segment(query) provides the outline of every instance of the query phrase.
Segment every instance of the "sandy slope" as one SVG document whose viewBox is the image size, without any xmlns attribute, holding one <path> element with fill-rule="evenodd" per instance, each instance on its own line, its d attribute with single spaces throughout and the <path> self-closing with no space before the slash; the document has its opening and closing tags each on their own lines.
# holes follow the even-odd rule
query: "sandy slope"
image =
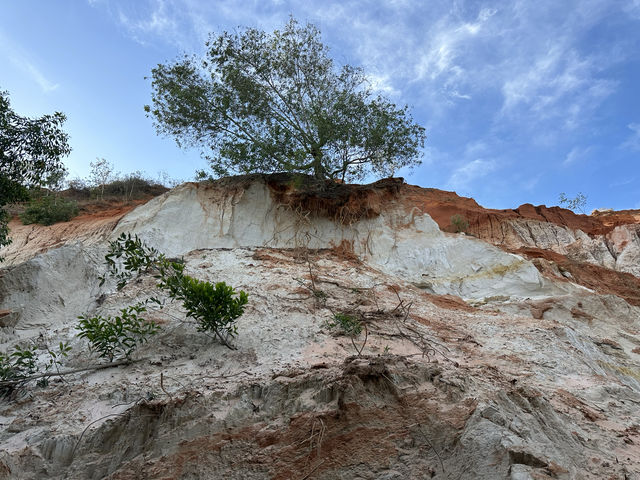
<svg viewBox="0 0 640 480">
<path fill-rule="evenodd" d="M 638 277 L 536 245 L 518 246 L 488 239 L 441 232 L 427 203 L 436 193 L 407 186 L 374 188 L 331 202 L 345 202 L 338 221 L 326 210 L 319 217 L 304 211 L 281 183 L 256 177 L 212 185 L 187 184 L 152 201 L 119 219 L 89 220 L 73 229 L 59 225 L 60 245 L 0 270 L 0 308 L 13 311 L 12 325 L 2 328 L 4 346 L 30 338 L 42 344 L 69 338 L 74 349 L 65 368 L 87 365 L 84 342 L 74 337 L 75 316 L 86 311 L 107 314 L 152 294 L 155 281 L 151 275 L 141 277 L 118 293 L 112 285 L 97 286 L 107 239 L 131 230 L 172 255 L 183 255 L 190 275 L 212 281 L 223 280 L 250 293 L 250 304 L 238 323 L 237 350 L 230 350 L 195 331 L 176 304 L 148 314 L 164 326 L 163 333 L 139 350 L 134 364 L 68 376 L 67 383 L 54 379 L 46 390 L 28 386 L 0 403 L 0 478 L 163 478 L 299 479 L 546 478 L 636 478 L 640 473 L 640 310 Z M 327 327 L 335 312 L 350 312 L 366 325 L 368 334 L 352 339 Z M 24 259 L 46 247 L 47 230 L 34 229 L 23 246 Z M 582 233 L 592 240 L 605 234 L 590 216 Z M 579 237 L 575 224 L 542 222 L 531 217 L 550 233 L 560 225 Z M 492 224 L 522 222 L 522 215 L 490 216 Z M 304 199 L 306 205 L 326 206 L 326 200 Z M 610 234 L 620 226 L 607 219 Z"/>
</svg>

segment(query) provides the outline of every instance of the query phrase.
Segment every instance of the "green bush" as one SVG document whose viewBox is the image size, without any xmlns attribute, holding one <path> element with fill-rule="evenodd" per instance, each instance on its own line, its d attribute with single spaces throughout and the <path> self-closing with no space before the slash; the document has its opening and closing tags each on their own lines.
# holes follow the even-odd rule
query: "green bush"
<svg viewBox="0 0 640 480">
<path fill-rule="evenodd" d="M 229 346 L 228 339 L 234 337 L 237 333 L 236 319 L 241 316 L 248 301 L 248 295 L 243 291 L 237 292 L 237 297 L 235 290 L 224 282 L 219 282 L 214 285 L 209 282 L 200 280 L 184 274 L 184 264 L 173 262 L 169 262 L 161 267 L 160 274 L 161 281 L 158 286 L 167 291 L 172 299 L 180 300 L 187 312 L 186 316 L 195 319 L 198 323 L 197 331 L 213 334 L 225 345 Z"/>
<path fill-rule="evenodd" d="M 109 242 L 109 251 L 105 258 L 108 270 L 108 274 L 117 279 L 117 287 L 119 291 L 124 287 L 133 275 L 148 272 L 152 269 L 158 267 L 166 262 L 164 255 L 154 248 L 148 247 L 136 234 L 132 237 L 130 233 L 122 233 L 116 240 Z M 106 274 L 100 278 L 100 287 L 104 284 L 106 278 Z"/>
<path fill-rule="evenodd" d="M 155 182 L 147 178 L 146 179 L 141 171 L 135 171 L 121 178 L 117 178 L 104 185 L 104 190 L 103 195 L 112 196 L 121 196 L 127 199 L 132 199 L 141 197 L 146 192 L 156 186 Z"/>
<path fill-rule="evenodd" d="M 62 364 L 61 358 L 66 357 L 71 348 L 67 343 L 60 342 L 57 352 L 47 347 L 48 361 L 43 364 L 39 361 L 37 353 L 38 346 L 34 345 L 24 348 L 16 346 L 12 354 L 6 353 L 7 354 L 0 353 L 0 381 L 5 382 L 11 382 L 11 385 L 0 387 L 0 395 L 5 395 L 11 392 L 14 388 L 31 380 L 30 377 L 41 371 L 47 372 L 54 367 L 58 368 Z M 46 386 L 47 382 L 46 378 L 41 378 L 38 382 L 38 386 Z"/>
<path fill-rule="evenodd" d="M 9 380 L 18 380 L 32 375 L 38 371 L 36 363 L 37 357 L 36 353 L 37 347 L 34 345 L 26 348 L 15 347 L 14 352 L 10 354 L 4 354 L 0 353 L 0 379 L 4 381 Z"/>
<path fill-rule="evenodd" d="M 173 300 L 179 300 L 186 311 L 186 316 L 195 319 L 198 324 L 197 330 L 217 337 L 226 346 L 233 349 L 228 340 L 237 334 L 235 320 L 243 314 L 245 306 L 248 302 L 248 295 L 243 291 L 236 292 L 232 287 L 223 282 L 214 284 L 194 278 L 184 273 L 184 263 L 169 261 L 164 254 L 153 248 L 148 246 L 136 235 L 122 233 L 115 241 L 109 243 L 109 252 L 105 257 L 108 271 L 101 279 L 101 285 L 108 275 L 117 279 L 117 288 L 122 289 L 134 275 L 156 271 L 156 276 L 159 280 L 158 287 L 168 292 L 168 296 Z M 158 299 L 151 297 L 146 303 L 162 304 Z"/>
<path fill-rule="evenodd" d="M 154 335 L 161 329 L 155 322 L 143 319 L 137 315 L 144 312 L 147 308 L 138 304 L 121 309 L 121 315 L 113 317 L 109 316 L 105 318 L 99 315 L 93 317 L 79 316 L 80 321 L 78 327 L 81 333 L 77 336 L 89 340 L 91 349 L 98 352 L 99 356 L 103 358 L 108 358 L 110 362 L 115 358 L 122 355 L 128 359 L 138 346 L 147 342 L 150 336 Z"/>
<path fill-rule="evenodd" d="M 65 198 L 48 195 L 33 199 L 29 203 L 25 210 L 20 216 L 22 221 L 25 225 L 37 223 L 37 224 L 48 225 L 63 221 L 68 221 L 72 218 L 78 215 L 78 207 L 76 202 Z"/>
<path fill-rule="evenodd" d="M 465 216 L 458 214 L 454 214 L 450 220 L 451 224 L 454 228 L 456 233 L 466 232 L 469 226 L 469 223 Z"/>
</svg>

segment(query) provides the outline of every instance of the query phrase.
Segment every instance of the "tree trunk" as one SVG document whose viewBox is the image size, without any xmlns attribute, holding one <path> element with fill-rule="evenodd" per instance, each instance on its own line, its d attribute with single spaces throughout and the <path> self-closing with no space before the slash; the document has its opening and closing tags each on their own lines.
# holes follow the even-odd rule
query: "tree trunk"
<svg viewBox="0 0 640 480">
<path fill-rule="evenodd" d="M 324 167 L 322 161 L 323 157 L 322 153 L 320 149 L 316 147 L 312 147 L 311 152 L 314 160 L 313 160 L 312 164 L 314 172 L 314 177 L 317 179 L 322 179 L 322 180 L 326 179 L 327 175 L 326 169 Z"/>
</svg>

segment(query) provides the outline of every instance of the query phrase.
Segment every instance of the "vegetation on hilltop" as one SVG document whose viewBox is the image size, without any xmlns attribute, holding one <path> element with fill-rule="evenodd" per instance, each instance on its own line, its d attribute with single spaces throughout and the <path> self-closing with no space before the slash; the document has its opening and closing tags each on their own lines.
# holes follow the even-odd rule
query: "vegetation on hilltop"
<svg viewBox="0 0 640 480">
<path fill-rule="evenodd" d="M 179 146 L 199 146 L 215 174 L 290 172 L 313 174 L 317 179 L 360 179 L 370 174 L 387 177 L 400 168 L 418 165 L 425 136 L 424 128 L 414 122 L 406 106 L 400 107 L 374 92 L 362 69 L 347 65 L 337 69 L 320 37 L 320 31 L 312 24 L 301 25 L 292 18 L 281 31 L 277 30 L 271 34 L 252 28 L 236 33 L 212 34 L 206 44 L 207 51 L 204 58 L 188 57 L 166 64 L 160 64 L 152 70 L 152 105 L 144 108 L 154 120 L 158 133 L 174 137 Z"/>
<path fill-rule="evenodd" d="M 11 242 L 7 225 L 9 216 L 3 207 L 7 204 L 28 199 L 28 188 L 57 183 L 66 170 L 61 160 L 71 152 L 68 135 L 61 128 L 66 119 L 65 115 L 59 112 L 34 118 L 20 116 L 11 108 L 8 91 L 0 91 L 0 247 L 7 245 Z"/>
</svg>

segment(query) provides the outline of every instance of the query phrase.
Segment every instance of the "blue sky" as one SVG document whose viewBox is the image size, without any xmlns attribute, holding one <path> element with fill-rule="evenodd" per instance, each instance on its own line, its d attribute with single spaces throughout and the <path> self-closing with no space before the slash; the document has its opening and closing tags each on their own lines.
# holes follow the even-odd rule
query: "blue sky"
<svg viewBox="0 0 640 480">
<path fill-rule="evenodd" d="M 108 159 L 121 172 L 141 170 L 154 177 L 161 170 L 176 178 L 192 179 L 196 169 L 206 167 L 197 150 L 180 150 L 171 139 L 158 137 L 142 106 L 150 102 L 150 82 L 144 78 L 156 64 L 170 61 L 185 53 L 202 53 L 207 34 L 249 25 L 269 31 L 282 26 L 290 16 L 318 25 L 336 63 L 363 66 L 375 87 L 397 103 L 411 105 L 414 118 L 428 130 L 423 164 L 412 172 L 399 172 L 409 183 L 455 191 L 491 208 L 512 208 L 524 203 L 556 205 L 560 191 L 573 198 L 579 191 L 588 195 L 588 208 L 640 208 L 640 0 L 437 1 L 405 0 L 373 1 L 317 1 L 257 0 L 253 1 L 139 0 L 4 0 L 0 20 L 0 89 L 9 91 L 13 108 L 22 115 L 39 115 L 57 110 L 66 113 L 73 152 L 66 162 L 73 176 L 88 176 L 89 163 L 99 157 Z"/>
</svg>

